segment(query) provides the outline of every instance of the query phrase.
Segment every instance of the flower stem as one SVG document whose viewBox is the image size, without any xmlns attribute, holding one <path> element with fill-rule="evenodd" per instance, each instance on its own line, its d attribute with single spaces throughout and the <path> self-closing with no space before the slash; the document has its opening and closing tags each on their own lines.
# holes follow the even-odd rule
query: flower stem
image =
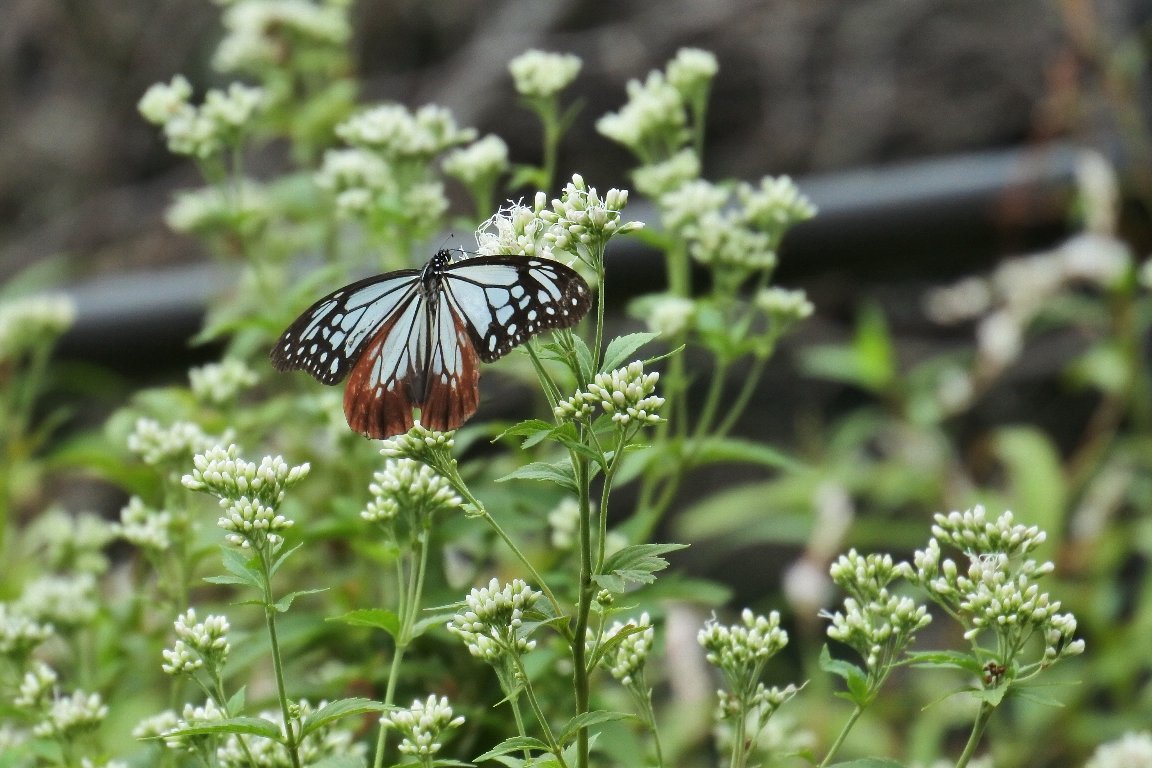
<svg viewBox="0 0 1152 768">
<path fill-rule="evenodd" d="M 973 726 L 970 736 L 963 752 L 957 762 L 955 768 L 965 768 L 974 755 L 982 736 L 983 731 L 995 707 L 987 702 L 982 702 L 979 712 Z"/>
<path fill-rule="evenodd" d="M 860 705 L 856 705 L 852 713 L 842 728 L 840 732 L 826 754 L 823 760 L 819 763 L 818 768 L 823 768 L 828 765 L 833 756 L 838 752 L 848 734 L 862 714 L 864 710 Z"/>
<path fill-rule="evenodd" d="M 264 609 L 276 680 L 278 698 L 284 725 L 285 746 L 288 752 L 293 768 L 301 768 L 297 739 L 291 720 L 285 682 L 282 657 L 279 645 L 275 616 L 276 610 L 271 590 L 271 568 L 268 558 L 269 552 L 261 550 L 259 558 L 260 562 Z"/>
<path fill-rule="evenodd" d="M 586 654 L 586 638 L 593 593 L 593 571 L 591 532 L 592 520 L 590 497 L 588 461 L 587 457 L 572 455 L 579 495 L 579 509 L 580 513 L 579 534 L 580 560 L 578 602 L 576 620 L 571 641 L 576 711 L 576 717 L 589 711 L 590 693 Z M 586 768 L 589 764 L 589 744 L 587 728 L 580 728 L 577 732 L 577 763 L 580 768 Z"/>
</svg>

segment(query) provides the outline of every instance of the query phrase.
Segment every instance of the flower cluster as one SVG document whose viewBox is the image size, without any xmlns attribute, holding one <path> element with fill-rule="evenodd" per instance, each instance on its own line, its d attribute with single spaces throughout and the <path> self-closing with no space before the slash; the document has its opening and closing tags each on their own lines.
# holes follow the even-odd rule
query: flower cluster
<svg viewBox="0 0 1152 768">
<path fill-rule="evenodd" d="M 186 612 L 178 617 L 173 624 L 178 638 L 171 649 L 165 649 L 162 653 L 165 660 L 163 671 L 168 675 L 191 674 L 203 667 L 214 673 L 220 669 L 226 661 L 230 648 L 227 638 L 229 623 L 225 617 L 217 615 L 209 615 L 201 622 L 197 622 L 196 611 L 190 607 Z"/>
<path fill-rule="evenodd" d="M 636 630 L 621 639 L 604 658 L 602 663 L 614 678 L 629 687 L 642 678 L 644 668 L 654 641 L 654 630 L 648 613 L 644 612 L 638 620 L 625 623 L 615 622 L 605 633 L 604 642 L 608 643 L 625 629 Z"/>
<path fill-rule="evenodd" d="M 153 466 L 168 463 L 185 462 L 190 455 L 205 451 L 212 446 L 231 438 L 230 430 L 220 437 L 206 435 L 200 426 L 191 422 L 177 421 L 166 427 L 162 426 L 155 419 L 141 418 L 136 421 L 133 432 L 127 437 L 127 447 L 142 458 L 148 464 Z"/>
<path fill-rule="evenodd" d="M 509 169 L 508 149 L 507 144 L 498 136 L 489 134 L 467 146 L 453 150 L 446 155 L 442 163 L 442 167 L 445 173 L 459 180 L 469 187 L 482 186 L 489 186 L 494 183 L 496 178 Z"/>
<path fill-rule="evenodd" d="M 798 321 L 810 317 L 814 311 L 814 306 L 803 290 L 790 290 L 773 286 L 762 289 L 754 296 L 753 301 L 756 307 L 763 312 L 774 322 L 782 327 L 786 327 Z"/>
<path fill-rule="evenodd" d="M 1115 740 L 1099 745 L 1084 768 L 1152 768 L 1152 733 L 1144 732 L 1130 732 Z"/>
<path fill-rule="evenodd" d="M 476 134 L 474 129 L 458 127 L 451 112 L 443 107 L 431 104 L 421 107 L 414 112 L 400 104 L 383 104 L 357 113 L 336 128 L 337 136 L 351 146 L 373 151 L 385 158 L 403 159 L 410 158 L 426 161 L 445 150 L 475 140 Z"/>
<path fill-rule="evenodd" d="M 184 76 L 175 76 L 171 82 L 154 84 L 147 90 L 138 103 L 138 108 L 145 120 L 162 127 L 170 152 L 205 159 L 217 154 L 226 148 L 238 145 L 250 128 L 250 123 L 266 108 L 267 94 L 262 88 L 233 83 L 226 90 L 212 89 L 207 92 L 203 103 L 197 107 L 191 103 L 192 87 Z"/>
<path fill-rule="evenodd" d="M 141 549 L 158 552 L 166 551 L 171 545 L 173 520 L 170 513 L 151 509 L 137 496 L 132 496 L 127 504 L 121 509 L 120 522 L 115 529 L 120 536 Z"/>
<path fill-rule="evenodd" d="M 571 84 L 580 72 L 582 65 L 581 58 L 572 54 L 559 54 L 532 49 L 511 60 L 508 67 L 514 81 L 515 88 L 521 96 L 531 99 L 545 99 L 554 97 Z"/>
<path fill-rule="evenodd" d="M 207 699 L 202 706 L 196 706 L 190 703 L 184 705 L 181 715 L 177 717 L 172 713 L 139 724 L 135 732 L 142 735 L 150 735 L 149 731 L 155 731 L 171 720 L 176 719 L 169 729 L 159 731 L 163 737 L 164 743 L 167 748 L 206 756 L 215 741 L 215 736 L 210 734 L 182 735 L 180 731 L 196 726 L 203 725 L 227 718 L 227 713 L 216 705 L 212 699 Z"/>
<path fill-rule="evenodd" d="M 454 444 L 455 431 L 444 432 L 429 430 L 417 423 L 406 433 L 389 438 L 381 442 L 380 454 L 386 458 L 409 458 L 427 464 L 436 469 L 454 466 L 455 462 L 451 455 Z"/>
<path fill-rule="evenodd" d="M 679 188 L 683 185 L 698 178 L 701 171 L 700 159 L 692 149 L 683 149 L 667 159 L 639 167 L 633 171 L 632 177 L 636 188 L 645 195 L 655 198 Z"/>
<path fill-rule="evenodd" d="M 735 189 L 735 205 L 731 204 L 732 194 L 726 189 L 703 180 L 690 180 L 660 195 L 657 202 L 665 225 L 688 244 L 689 254 L 702 264 L 739 271 L 771 270 L 776 264 L 776 250 L 785 231 L 792 226 L 815 215 L 816 208 L 796 187 L 789 177 L 764 177 L 757 186 L 741 183 Z"/>
<path fill-rule="evenodd" d="M 287 766 L 292 763 L 287 749 L 282 742 L 261 736 L 241 736 L 231 733 L 225 742 L 216 749 L 216 757 L 221 768 L 247 768 L 251 766 Z M 298 751 L 302 765 L 316 765 L 332 758 L 361 760 L 367 748 L 365 744 L 356 742 L 353 733 L 332 723 L 311 731 L 298 743 Z M 290 703 L 289 712 L 295 730 L 299 731 L 299 722 L 307 718 L 313 711 L 327 704 L 322 700 L 316 708 L 306 700 Z M 259 718 L 283 726 L 283 715 L 279 710 L 259 712 Z"/>
<path fill-rule="evenodd" d="M 40 515 L 27 529 L 24 547 L 37 552 L 44 566 L 57 572 L 102 574 L 108 569 L 108 559 L 104 549 L 117 536 L 114 526 L 98 514 L 89 512 L 70 513 L 60 509 L 49 509 Z"/>
<path fill-rule="evenodd" d="M 95 618 L 100 605 L 96 592 L 96 579 L 92 573 L 79 573 L 72 575 L 45 575 L 26 585 L 14 608 L 16 612 L 42 622 L 49 621 L 61 628 L 74 628 L 86 625 Z"/>
<path fill-rule="evenodd" d="M 13 702 L 16 706 L 30 710 L 43 707 L 52 697 L 58 682 L 58 675 L 51 667 L 42 662 L 36 662 L 24 673 L 19 686 L 18 693 Z"/>
<path fill-rule="evenodd" d="M 767 662 L 787 645 L 788 633 L 779 627 L 780 619 L 778 612 L 772 612 L 767 616 L 757 615 L 747 608 L 741 612 L 741 624 L 722 625 L 714 618 L 708 621 L 698 634 L 698 642 L 705 648 L 707 661 L 720 669 L 728 688 L 718 690 L 718 715 L 721 720 L 742 722 L 751 716 L 757 724 L 756 731 L 762 730 L 772 715 L 783 703 L 794 696 L 798 689 L 792 685 L 781 688 L 765 686 L 761 681 Z"/>
<path fill-rule="evenodd" d="M 382 724 L 395 729 L 400 733 L 402 738 L 399 748 L 400 753 L 417 757 L 423 765 L 432 765 L 432 758 L 440 751 L 444 737 L 447 732 L 460 726 L 465 721 L 462 716 L 453 717 L 453 711 L 446 697 L 431 695 L 425 701 L 415 700 L 410 708 L 394 710 L 382 719 Z"/>
<path fill-rule="evenodd" d="M 538 216 L 550 226 L 543 238 L 556 250 L 570 253 L 593 267 L 597 258 L 601 258 L 603 250 L 608 240 L 615 235 L 629 233 L 643 228 L 643 223 L 636 221 L 624 222 L 620 215 L 628 200 L 628 190 L 611 189 L 601 198 L 594 187 L 588 187 L 579 174 L 574 174 L 571 181 L 565 187 L 559 198 L 551 200 L 551 209 L 540 210 Z"/>
<path fill-rule="evenodd" d="M 302 67 L 317 59 L 317 52 L 326 50 L 341 51 L 351 35 L 351 26 L 347 18 L 347 3 L 330 0 L 318 3 L 311 0 L 236 0 L 232 2 L 220 1 L 226 6 L 222 20 L 226 33 L 215 52 L 213 64 L 217 70 L 244 72 L 259 74 L 285 65 L 285 57 L 292 56 Z"/>
<path fill-rule="evenodd" d="M 843 555 L 830 567 L 831 578 L 850 595 L 844 600 L 843 611 L 821 613 L 832 622 L 827 632 L 829 637 L 850 646 L 863 657 L 872 682 L 879 683 L 891 666 L 914 639 L 915 633 L 932 622 L 926 606 L 918 605 L 910 597 L 893 595 L 888 586 L 905 572 L 905 568 L 894 564 L 890 555 L 860 555 L 853 549 Z"/>
<path fill-rule="evenodd" d="M 360 515 L 368 521 L 389 522 L 395 519 L 399 513 L 406 512 L 424 519 L 438 511 L 452 509 L 460 506 L 462 502 L 447 479 L 427 465 L 408 458 L 387 459 L 384 469 L 374 474 L 374 482 L 368 487 L 374 497 Z"/>
<path fill-rule="evenodd" d="M 258 378 L 255 372 L 244 362 L 235 358 L 228 358 L 221 362 L 190 369 L 189 374 L 190 387 L 194 396 L 203 403 L 218 405 L 227 403 L 235 399 L 240 392 L 256 384 Z"/>
<path fill-rule="evenodd" d="M 1035 581 L 1055 569 L 1051 562 L 1039 563 L 1024 556 L 1043 542 L 1045 534 L 1036 528 L 1015 524 L 1011 512 L 1006 512 L 995 520 L 989 521 L 982 506 L 965 512 L 936 515 L 932 538 L 925 549 L 915 553 L 912 565 L 906 569 L 909 578 L 927 591 L 931 598 L 959 620 L 966 630 L 965 637 L 974 643 L 987 631 L 997 636 L 995 663 L 1014 672 L 1013 664 L 1033 634 L 1041 637 L 1044 644 L 1042 658 L 1031 672 L 1045 667 L 1062 658 L 1083 653 L 1084 641 L 1075 639 L 1076 621 L 1071 613 L 1059 613 L 1061 603 L 1040 590 Z M 964 570 L 952 559 L 942 558 L 941 542 L 962 550 L 967 555 L 968 567 Z"/>
<path fill-rule="evenodd" d="M 525 612 L 531 610 L 542 593 L 528 586 L 523 580 L 516 579 L 502 587 L 494 577 L 486 587 L 472 589 L 465 599 L 462 611 L 457 612 L 447 624 L 448 630 L 461 638 L 472 655 L 494 664 L 507 656 L 520 656 L 532 650 L 536 643 L 529 638 L 523 623 Z"/>
<path fill-rule="evenodd" d="M 627 366 L 610 372 L 597 374 L 585 391 L 579 391 L 569 398 L 560 402 L 555 408 L 556 417 L 569 420 L 590 419 L 599 407 L 620 429 L 658 423 L 662 420 L 658 412 L 665 400 L 653 393 L 660 376 L 658 372 L 645 373 L 642 361 L 634 361 Z"/>
<path fill-rule="evenodd" d="M 619 111 L 606 114 L 597 121 L 596 128 L 602 135 L 625 146 L 646 165 L 670 156 L 688 140 L 688 113 L 683 95 L 662 71 L 651 71 L 644 81 L 630 80 L 626 86 L 628 100 Z"/>
<path fill-rule="evenodd" d="M 531 207 L 518 203 L 509 203 L 478 227 L 476 232 L 477 250 L 480 255 L 519 255 L 553 258 L 552 246 L 544 240 L 551 226 L 540 215 L 547 207 L 547 195 L 543 192 L 537 192 Z"/>
<path fill-rule="evenodd" d="M 76 689 L 70 696 L 60 696 L 53 699 L 44 720 L 33 728 L 33 734 L 41 737 L 70 738 L 78 734 L 96 729 L 103 721 L 109 710 L 98 693 L 87 693 Z"/>
<path fill-rule="evenodd" d="M 16 362 L 33 350 L 49 348 L 75 321 L 75 308 L 71 299 L 63 295 L 42 295 L 11 300 L 0 304 L 0 364 Z"/>
<path fill-rule="evenodd" d="M 228 532 L 227 539 L 232 545 L 260 550 L 268 546 L 276 549 L 283 541 L 282 532 L 293 525 L 292 521 L 277 513 L 287 490 L 305 478 L 310 470 L 308 463 L 291 468 L 280 456 L 264 456 L 259 465 L 240 459 L 237 446 L 231 444 L 226 450 L 218 445 L 193 458 L 194 468 L 191 474 L 182 476 L 183 485 L 192 490 L 209 493 L 217 497 L 224 512 L 218 522 L 219 527 Z"/>
<path fill-rule="evenodd" d="M 54 634 L 53 624 L 40 622 L 24 614 L 5 603 L 0 602 L 0 656 L 13 660 L 18 667 L 32 650 Z"/>
</svg>

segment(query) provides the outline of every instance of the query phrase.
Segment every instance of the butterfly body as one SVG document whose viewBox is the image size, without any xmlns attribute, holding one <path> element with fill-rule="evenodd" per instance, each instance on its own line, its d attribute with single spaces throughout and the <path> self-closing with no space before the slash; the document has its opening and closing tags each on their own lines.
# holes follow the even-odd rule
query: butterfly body
<svg viewBox="0 0 1152 768">
<path fill-rule="evenodd" d="M 350 427 L 368 437 L 381 438 L 406 432 L 413 424 L 412 408 L 420 408 L 420 423 L 433 430 L 454 430 L 475 413 L 479 403 L 479 362 L 493 362 L 534 335 L 546 329 L 569 327 L 579 322 L 591 305 L 591 292 L 577 272 L 551 259 L 517 256 L 481 256 L 453 261 L 448 250 L 439 250 L 422 269 L 408 269 L 370 277 L 337 290 L 313 304 L 282 335 L 269 355 L 274 366 L 280 371 L 303 369 L 326 385 L 348 379 L 343 406 Z"/>
</svg>

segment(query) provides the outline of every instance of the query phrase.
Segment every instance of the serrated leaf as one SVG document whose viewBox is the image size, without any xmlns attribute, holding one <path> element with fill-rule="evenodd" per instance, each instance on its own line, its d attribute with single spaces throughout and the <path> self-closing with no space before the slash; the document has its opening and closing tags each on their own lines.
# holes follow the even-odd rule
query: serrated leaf
<svg viewBox="0 0 1152 768">
<path fill-rule="evenodd" d="M 608 372 L 620 366 L 629 359 L 633 352 L 660 335 L 656 333 L 646 332 L 637 332 L 614 338 L 608 345 L 605 351 L 603 360 L 600 367 L 601 371 Z"/>
<path fill-rule="evenodd" d="M 400 629 L 400 621 L 398 616 L 395 612 L 384 609 L 361 609 L 346 613 L 337 617 L 333 617 L 327 620 L 342 622 L 354 626 L 361 626 L 381 629 L 393 637 L 396 637 Z"/>
<path fill-rule="evenodd" d="M 488 751 L 474 758 L 474 762 L 478 763 L 490 759 L 515 752 L 532 751 L 548 751 L 548 745 L 540 739 L 524 736 L 516 736 L 504 740 Z"/>
<path fill-rule="evenodd" d="M 565 744 L 575 737 L 577 731 L 601 723 L 633 718 L 636 716 L 628 713 L 599 710 L 595 710 L 578 715 L 570 720 L 559 738 L 560 744 Z"/>
<path fill-rule="evenodd" d="M 580 375 L 577 380 L 590 381 L 593 377 L 593 356 L 586 342 L 578 335 L 574 333 L 571 336 L 573 342 L 573 346 Z"/>
<path fill-rule="evenodd" d="M 931 667 L 960 669 L 974 675 L 980 675 L 983 671 L 981 662 L 970 654 L 958 651 L 943 650 L 939 651 L 909 652 L 906 657 L 913 666 L 922 667 Z"/>
<path fill-rule="evenodd" d="M 203 581 L 210 583 L 220 585 L 232 585 L 249 586 L 256 587 L 251 582 L 236 576 L 228 575 L 221 575 L 217 576 L 212 576 L 204 577 Z"/>
<path fill-rule="evenodd" d="M 302 725 L 302 736 L 316 730 L 345 717 L 386 711 L 388 707 L 377 701 L 360 697 L 353 697 L 329 702 L 306 717 Z"/>
<path fill-rule="evenodd" d="M 995 688 L 989 689 L 971 689 L 970 692 L 973 697 L 979 700 L 989 704 L 993 707 L 998 707 L 1011 687 L 1006 685 L 1002 685 Z"/>
<path fill-rule="evenodd" d="M 525 437 L 521 444 L 523 448 L 529 448 L 548 438 L 557 426 L 553 423 L 538 419 L 530 419 L 518 423 L 505 430 L 494 438 L 493 443 L 507 437 Z"/>
<path fill-rule="evenodd" d="M 515 479 L 522 479 L 552 482 L 567 490 L 578 493 L 571 463 L 565 460 L 554 464 L 542 462 L 534 462 L 518 468 L 509 474 L 497 479 L 497 482 L 504 482 Z"/>
<path fill-rule="evenodd" d="M 246 686 L 241 686 L 228 700 L 226 705 L 228 712 L 238 712 L 243 711 L 246 703 Z"/>
<path fill-rule="evenodd" d="M 248 566 L 252 558 L 246 558 L 239 550 L 222 545 L 221 550 L 222 554 L 221 561 L 225 569 L 240 580 L 239 582 L 260 589 L 261 580 L 259 571 L 253 566 Z"/>
<path fill-rule="evenodd" d="M 280 554 L 272 564 L 270 568 L 270 573 L 274 575 L 288 558 L 290 556 L 303 546 L 303 541 L 280 553 Z"/>
<path fill-rule="evenodd" d="M 325 592 L 329 588 L 315 588 L 317 589 L 300 590 L 289 593 L 278 600 L 273 605 L 274 609 L 281 613 L 287 612 L 296 598 L 300 596 Z"/>
<path fill-rule="evenodd" d="M 608 558 L 604 565 L 604 573 L 595 576 L 594 580 L 603 588 L 618 592 L 622 591 L 624 582 L 648 584 L 656 579 L 653 574 L 668 567 L 669 563 L 660 555 L 686 548 L 685 544 L 638 544 L 621 549 Z"/>
<path fill-rule="evenodd" d="M 628 637 L 645 631 L 648 627 L 644 627 L 633 624 L 623 627 L 604 642 L 597 646 L 593 654 L 589 657 L 588 664 L 588 668 L 595 668 L 601 659 L 613 651 L 622 641 Z"/>
<path fill-rule="evenodd" d="M 171 735 L 188 736 L 218 734 L 235 734 L 259 736 L 280 742 L 284 739 L 279 725 L 263 718 L 242 716 L 222 719 L 172 730 L 165 733 L 165 736 Z"/>
</svg>

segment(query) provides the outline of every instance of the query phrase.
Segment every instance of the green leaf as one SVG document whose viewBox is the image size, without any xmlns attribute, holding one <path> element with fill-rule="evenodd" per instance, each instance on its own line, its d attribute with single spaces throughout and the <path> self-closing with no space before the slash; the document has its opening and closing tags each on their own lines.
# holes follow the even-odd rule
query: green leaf
<svg viewBox="0 0 1152 768">
<path fill-rule="evenodd" d="M 559 738 L 559 743 L 564 744 L 575 738 L 577 731 L 601 723 L 629 719 L 635 719 L 634 715 L 628 713 L 599 710 L 579 714 L 570 720 Z"/>
<path fill-rule="evenodd" d="M 315 588 L 317 589 L 300 590 L 291 592 L 276 601 L 273 605 L 274 609 L 281 613 L 287 612 L 296 598 L 300 596 L 325 592 L 329 588 Z"/>
<path fill-rule="evenodd" d="M 478 763 L 487 760 L 491 760 L 499 756 L 517 752 L 521 753 L 526 750 L 548 752 L 548 744 L 537 738 L 522 736 L 516 736 L 504 740 L 488 751 L 474 758 L 474 762 Z"/>
<path fill-rule="evenodd" d="M 886 758 L 880 758 L 868 757 L 834 764 L 828 768 L 905 768 L 904 764 L 900 762 Z"/>
<path fill-rule="evenodd" d="M 563 460 L 553 464 L 542 462 L 534 462 L 518 468 L 509 474 L 497 479 L 497 483 L 515 479 L 522 479 L 552 482 L 567 490 L 578 493 L 574 473 L 570 461 Z"/>
<path fill-rule="evenodd" d="M 253 717 L 232 717 L 176 729 L 166 732 L 165 736 L 171 735 L 188 736 L 218 734 L 235 734 L 260 736 L 278 742 L 283 742 L 283 736 L 279 725 L 263 718 Z"/>
<path fill-rule="evenodd" d="M 290 548 L 280 553 L 280 554 L 272 564 L 270 568 L 270 573 L 274 575 L 287 559 L 291 555 L 303 546 L 303 541 Z"/>
<path fill-rule="evenodd" d="M 633 352 L 653 339 L 657 338 L 660 334 L 648 332 L 637 332 L 614 338 L 607 346 L 600 368 L 605 372 L 613 370 L 629 360 Z"/>
<path fill-rule="evenodd" d="M 832 658 L 826 643 L 822 648 L 819 660 L 819 665 L 821 669 L 844 679 L 847 687 L 847 694 L 845 698 L 860 706 L 866 706 L 871 700 L 873 696 L 869 686 L 867 672 L 858 666 L 844 660 Z"/>
<path fill-rule="evenodd" d="M 594 576 L 594 581 L 603 588 L 616 592 L 622 592 L 626 582 L 647 584 L 656 580 L 653 574 L 668 567 L 669 563 L 660 555 L 686 548 L 685 544 L 638 544 L 626 547 L 610 556 L 604 566 L 604 573 Z"/>
<path fill-rule="evenodd" d="M 947 668 L 960 669 L 974 675 L 981 675 L 983 671 L 981 662 L 970 654 L 958 651 L 943 650 L 939 651 L 909 652 L 906 657 L 913 666 L 929 668 Z"/>
<path fill-rule="evenodd" d="M 227 712 L 236 712 L 243 711 L 246 703 L 246 686 L 242 686 L 227 700 Z"/>
<path fill-rule="evenodd" d="M 323 758 L 317 762 L 309 763 L 309 768 L 364 768 L 367 764 L 364 758 L 346 755 L 331 755 Z"/>
<path fill-rule="evenodd" d="M 259 571 L 252 565 L 253 559 L 246 558 L 239 550 L 226 546 L 221 546 L 222 564 L 227 571 L 235 577 L 237 581 L 228 581 L 226 576 L 214 578 L 224 580 L 212 583 L 228 583 L 243 584 L 257 589 L 261 588 L 261 576 Z"/>
<path fill-rule="evenodd" d="M 303 723 L 301 736 L 305 736 L 344 717 L 388 711 L 388 707 L 377 701 L 360 697 L 353 697 L 329 702 L 306 717 Z"/>
<path fill-rule="evenodd" d="M 398 616 L 395 612 L 384 609 L 361 609 L 346 613 L 340 616 L 330 618 L 327 620 L 340 622 L 355 626 L 360 626 L 380 629 L 386 632 L 392 637 L 396 637 L 400 630 L 400 621 Z"/>
<path fill-rule="evenodd" d="M 851 345 L 823 345 L 811 347 L 802 355 L 802 366 L 808 375 L 835 381 L 853 384 L 874 393 L 881 393 L 891 385 L 896 375 L 895 357 L 886 321 L 882 313 L 877 307 L 870 305 L 862 310 L 858 319 L 855 337 Z"/>
<path fill-rule="evenodd" d="M 533 419 L 520 422 L 505 430 L 494 438 L 493 443 L 507 437 L 524 437 L 522 448 L 529 448 L 548 438 L 556 427 L 554 423 L 538 419 Z"/>
<path fill-rule="evenodd" d="M 607 640 L 596 647 L 594 652 L 589 659 L 587 665 L 589 669 L 595 668 L 602 658 L 606 656 L 614 650 L 621 642 L 628 637 L 645 631 L 647 628 L 633 624 L 622 628 Z"/>
<path fill-rule="evenodd" d="M 1004 465 L 1011 494 L 1010 507 L 1018 518 L 1047 532 L 1049 537 L 1039 550 L 1040 558 L 1051 557 L 1058 550 L 1060 532 L 1068 529 L 1063 515 L 1068 507 L 1068 491 L 1060 454 L 1050 437 L 1040 430 L 1032 427 L 1006 427 L 996 431 L 993 443 L 994 451 Z"/>
<path fill-rule="evenodd" d="M 713 463 L 732 462 L 740 462 L 782 469 L 795 472 L 809 468 L 805 464 L 786 454 L 762 443 L 738 438 L 720 438 L 718 439 L 705 439 L 692 456 L 692 463 L 696 466 Z"/>
</svg>

